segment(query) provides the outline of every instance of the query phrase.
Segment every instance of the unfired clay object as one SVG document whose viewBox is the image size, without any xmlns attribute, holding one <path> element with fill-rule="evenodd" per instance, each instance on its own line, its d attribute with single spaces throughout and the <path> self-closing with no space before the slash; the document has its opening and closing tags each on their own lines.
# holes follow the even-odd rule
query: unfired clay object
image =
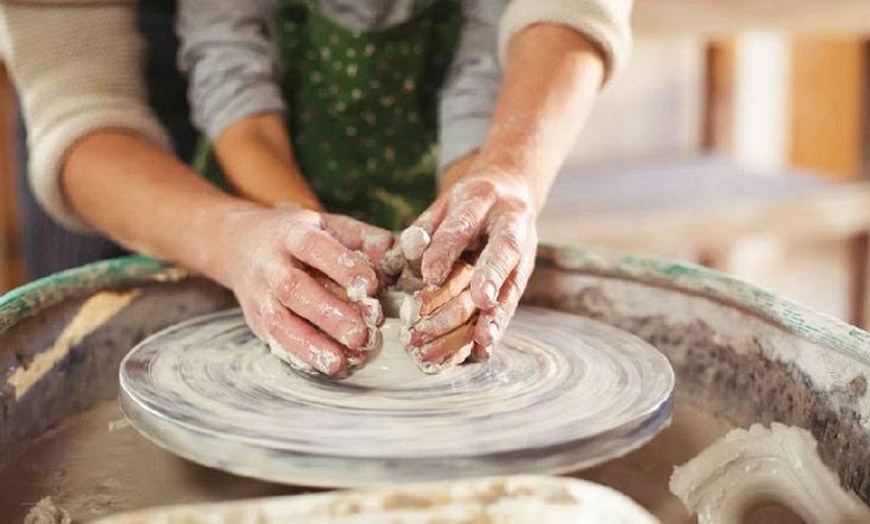
<svg viewBox="0 0 870 524">
<path fill-rule="evenodd" d="M 272 357 L 246 326 L 241 311 L 233 310 L 195 319 L 156 334 L 132 350 L 121 364 L 121 408 L 139 431 L 159 445 L 197 462 L 247 476 L 294 484 L 342 487 L 487 475 L 562 472 L 596 464 L 641 446 L 669 422 L 674 378 L 669 362 L 653 347 L 630 334 L 583 317 L 537 308 L 521 308 L 490 362 L 463 365 L 432 376 L 418 371 L 399 344 L 395 319 L 386 324 L 383 352 L 344 381 L 299 373 Z"/>
<path fill-rule="evenodd" d="M 686 464 L 675 469 L 670 482 L 671 491 L 680 498 L 689 510 L 698 514 L 699 524 L 739 524 L 747 511 L 757 504 L 778 503 L 789 507 L 808 524 L 857 524 L 870 522 L 870 510 L 855 495 L 844 490 L 836 477 L 823 463 L 816 452 L 817 442 L 807 430 L 774 423 L 768 428 L 756 423 L 748 429 L 734 429 Z"/>
<path fill-rule="evenodd" d="M 492 478 L 386 488 L 376 491 L 363 491 L 261 499 L 212 504 L 204 504 L 152 509 L 103 519 L 97 524 L 195 524 L 236 523 L 281 524 L 295 522 L 309 524 L 371 524 L 387 522 L 394 524 L 427 524 L 435 522 L 442 524 L 502 524 L 528 522 L 544 524 L 655 524 L 659 521 L 627 497 L 612 489 L 589 482 L 565 478 L 523 476 L 518 477 Z"/>
</svg>

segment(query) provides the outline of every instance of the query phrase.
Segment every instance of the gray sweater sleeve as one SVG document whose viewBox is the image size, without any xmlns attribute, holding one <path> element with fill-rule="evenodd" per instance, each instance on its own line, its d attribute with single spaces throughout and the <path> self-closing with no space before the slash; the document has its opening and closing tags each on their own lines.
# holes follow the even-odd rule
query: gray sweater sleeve
<svg viewBox="0 0 870 524">
<path fill-rule="evenodd" d="M 285 109 L 280 90 L 276 48 L 272 38 L 274 9 L 271 2 L 258 2 L 254 0 L 180 0 L 178 6 L 177 29 L 180 38 L 179 67 L 189 75 L 189 97 L 194 125 L 212 139 L 217 138 L 228 126 L 241 119 L 262 113 L 282 113 Z"/>
<path fill-rule="evenodd" d="M 463 23 L 460 42 L 441 92 L 439 114 L 440 165 L 442 169 L 464 156 L 480 148 L 486 140 L 489 125 L 502 78 L 502 72 L 499 62 L 499 22 L 510 0 L 468 0 L 463 3 Z"/>
</svg>

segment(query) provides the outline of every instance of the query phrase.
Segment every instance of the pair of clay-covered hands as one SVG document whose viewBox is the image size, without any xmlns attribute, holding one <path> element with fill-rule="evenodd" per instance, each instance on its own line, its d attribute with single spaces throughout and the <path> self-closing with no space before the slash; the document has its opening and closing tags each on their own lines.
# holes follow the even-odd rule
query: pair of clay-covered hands
<svg viewBox="0 0 870 524">
<path fill-rule="evenodd" d="M 528 186 L 519 179 L 503 176 L 468 176 L 440 196 L 401 236 L 341 215 L 318 213 L 294 207 L 277 207 L 245 212 L 234 218 L 223 236 L 232 255 L 221 262 L 252 331 L 282 357 L 298 367 L 338 377 L 366 360 L 367 351 L 379 346 L 383 311 L 375 297 L 385 284 L 415 273 L 424 286 L 403 313 L 405 343 L 422 368 L 432 370 L 442 363 L 469 355 L 486 360 L 508 325 L 534 266 L 536 246 L 535 209 Z"/>
</svg>

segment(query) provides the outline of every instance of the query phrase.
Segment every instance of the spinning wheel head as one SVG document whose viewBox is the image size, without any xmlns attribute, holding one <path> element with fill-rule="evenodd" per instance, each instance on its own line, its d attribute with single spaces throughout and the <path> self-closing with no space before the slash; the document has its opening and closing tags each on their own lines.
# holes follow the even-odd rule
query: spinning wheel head
<svg viewBox="0 0 870 524">
<path fill-rule="evenodd" d="M 586 318 L 539 308 L 521 308 L 489 363 L 463 365 L 435 376 L 386 368 L 377 359 L 352 380 L 336 380 L 299 374 L 277 359 L 250 333 L 238 309 L 197 318 L 160 332 L 133 349 L 121 363 L 121 407 L 137 429 L 159 445 L 196 462 L 251 477 L 294 484 L 343 487 L 487 475 L 561 472 L 591 466 L 642 446 L 669 422 L 675 375 L 666 359 L 653 347 L 630 334 Z M 391 319 L 385 340 L 390 341 L 390 329 L 397 331 Z"/>
</svg>

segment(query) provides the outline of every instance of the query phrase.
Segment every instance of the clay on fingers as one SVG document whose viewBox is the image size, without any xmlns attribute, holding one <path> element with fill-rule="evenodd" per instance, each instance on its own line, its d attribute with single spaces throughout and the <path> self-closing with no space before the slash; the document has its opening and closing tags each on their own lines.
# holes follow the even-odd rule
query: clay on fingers
<svg viewBox="0 0 870 524">
<path fill-rule="evenodd" d="M 469 264 L 460 260 L 456 264 L 448 277 L 441 286 L 426 286 L 414 293 L 403 303 L 401 317 L 404 323 L 414 324 L 421 318 L 432 314 L 469 287 L 474 268 Z"/>
<path fill-rule="evenodd" d="M 461 326 L 449 333 L 419 347 L 409 346 L 408 351 L 416 360 L 421 370 L 428 374 L 434 374 L 458 365 L 468 359 L 474 345 L 473 337 L 474 323 L 469 323 Z"/>
<path fill-rule="evenodd" d="M 465 361 L 471 352 L 473 345 L 472 337 L 474 330 L 473 318 L 477 311 L 471 298 L 469 287 L 474 269 L 472 265 L 460 259 L 454 267 L 442 286 L 423 286 L 407 296 L 401 305 L 400 316 L 402 327 L 400 339 L 425 373 L 436 373 Z M 468 336 L 458 336 L 463 333 Z"/>
<path fill-rule="evenodd" d="M 466 288 L 459 294 L 430 315 L 422 317 L 408 329 L 408 344 L 418 346 L 448 333 L 457 327 L 468 323 L 477 312 L 477 308 L 471 296 L 470 289 Z"/>
</svg>

